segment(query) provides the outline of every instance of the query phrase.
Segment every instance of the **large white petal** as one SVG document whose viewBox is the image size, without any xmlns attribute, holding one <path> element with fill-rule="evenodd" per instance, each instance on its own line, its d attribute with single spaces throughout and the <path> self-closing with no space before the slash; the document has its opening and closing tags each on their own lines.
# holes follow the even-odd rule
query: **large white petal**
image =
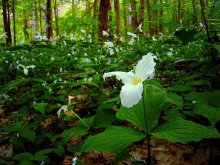
<svg viewBox="0 0 220 165">
<path fill-rule="evenodd" d="M 154 66 L 155 68 L 156 63 L 154 62 L 154 58 L 156 58 L 152 53 L 148 53 L 148 54 L 143 56 L 142 58 L 137 64 L 135 68 L 135 73 L 137 76 L 141 76 L 142 77 L 142 81 L 146 80 L 148 78 L 154 73 L 155 69 Z"/>
<path fill-rule="evenodd" d="M 132 83 L 133 80 L 135 76 L 136 75 L 132 72 L 127 72 L 115 71 L 117 72 L 112 72 L 104 73 L 103 78 L 104 79 L 107 77 L 117 76 L 115 77 L 119 80 L 122 80 L 122 83 L 126 84 L 127 83 Z"/>
<path fill-rule="evenodd" d="M 136 104 L 140 101 L 141 97 L 142 97 L 143 87 L 142 83 L 137 84 L 139 85 L 133 85 L 128 83 L 123 86 L 122 87 L 120 95 L 122 105 L 129 108 Z"/>
</svg>

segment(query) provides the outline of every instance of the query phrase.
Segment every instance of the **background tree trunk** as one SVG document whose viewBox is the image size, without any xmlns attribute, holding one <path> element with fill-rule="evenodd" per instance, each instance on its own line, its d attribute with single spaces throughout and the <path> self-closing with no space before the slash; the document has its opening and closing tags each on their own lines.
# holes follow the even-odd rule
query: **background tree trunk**
<svg viewBox="0 0 220 165">
<path fill-rule="evenodd" d="M 108 13 L 110 9 L 110 0 L 100 0 L 99 13 L 99 18 L 98 33 L 98 37 L 99 39 L 103 38 L 103 33 L 101 32 L 105 31 L 108 31 Z"/>
<path fill-rule="evenodd" d="M 163 0 L 160 0 L 160 5 L 161 5 L 159 13 L 160 17 L 159 18 L 159 32 L 162 33 L 163 33 Z"/>
<path fill-rule="evenodd" d="M 192 24 L 198 27 L 198 19 L 197 15 L 196 4 L 195 0 L 192 0 L 193 16 L 193 20 Z"/>
<path fill-rule="evenodd" d="M 54 11 L 55 19 L 55 23 L 56 27 L 55 25 L 56 29 L 55 27 L 56 35 L 57 36 L 59 36 L 59 13 L 58 9 L 57 0 L 54 0 Z"/>
<path fill-rule="evenodd" d="M 52 9 L 51 0 L 47 0 L 46 9 L 46 15 L 47 29 L 47 36 L 48 40 L 52 40 L 53 35 L 52 26 Z"/>
<path fill-rule="evenodd" d="M 14 32 L 13 36 L 14 42 L 14 46 L 16 46 L 16 26 L 15 13 L 15 2 L 16 1 L 12 0 L 12 6 L 13 20 L 13 34 Z"/>
<path fill-rule="evenodd" d="M 4 30 L 7 36 L 6 40 L 6 44 L 9 45 L 11 45 L 12 41 L 11 35 L 10 24 L 10 17 L 9 4 L 8 0 L 2 0 L 3 10 L 3 18 L 4 26 Z"/>
<path fill-rule="evenodd" d="M 139 21 L 139 26 L 142 22 L 142 27 L 144 27 L 144 21 L 145 11 L 144 13 L 145 5 L 145 0 L 140 0 L 140 8 Z"/>
<path fill-rule="evenodd" d="M 120 22 L 120 7 L 119 0 L 114 0 L 114 4 L 116 15 L 116 34 L 119 39 L 120 37 L 120 25 L 121 27 Z"/>
<path fill-rule="evenodd" d="M 153 32 L 151 25 L 151 11 L 150 4 L 149 0 L 146 0 L 147 13 L 148 17 L 148 32 L 150 36 L 151 34 L 152 36 Z"/>
<path fill-rule="evenodd" d="M 34 17 L 33 22 L 34 36 L 34 40 L 36 40 L 35 36 L 37 35 L 38 27 L 38 22 L 37 9 L 37 0 L 34 0 L 34 6 L 32 7 L 34 7 L 33 11 L 33 15 Z"/>
<path fill-rule="evenodd" d="M 132 23 L 132 27 L 133 31 L 136 31 L 138 26 L 137 10 L 136 4 L 137 6 L 137 1 L 135 0 L 131 0 L 131 4 L 132 18 L 131 16 L 132 20 L 131 18 Z"/>
</svg>

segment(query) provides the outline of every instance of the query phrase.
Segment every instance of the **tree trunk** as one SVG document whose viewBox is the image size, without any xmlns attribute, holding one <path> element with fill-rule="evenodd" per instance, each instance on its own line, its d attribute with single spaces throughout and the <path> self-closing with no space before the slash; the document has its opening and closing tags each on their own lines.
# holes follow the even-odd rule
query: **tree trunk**
<svg viewBox="0 0 220 165">
<path fill-rule="evenodd" d="M 7 37 L 6 38 L 6 44 L 10 46 L 12 42 L 11 36 L 10 23 L 10 15 L 9 8 L 9 4 L 8 0 L 2 0 L 3 10 L 3 14 L 4 30 L 5 32 Z"/>
<path fill-rule="evenodd" d="M 198 27 L 198 20 L 197 13 L 196 4 L 195 0 L 192 0 L 193 16 L 193 23 L 192 21 L 193 25 L 194 25 Z"/>
<path fill-rule="evenodd" d="M 162 33 L 163 33 L 163 0 L 160 0 L 160 5 L 161 5 L 159 13 L 160 17 L 159 18 L 159 32 Z"/>
<path fill-rule="evenodd" d="M 143 23 L 142 24 L 142 28 L 144 24 L 144 19 L 145 11 L 144 13 L 145 5 L 145 0 L 140 0 L 140 9 L 139 20 L 139 24 Z"/>
<path fill-rule="evenodd" d="M 153 14 L 154 26 L 153 30 L 154 29 L 153 31 L 155 32 L 153 33 L 157 35 L 158 33 L 158 20 L 157 22 L 158 15 L 158 11 L 156 7 L 157 5 L 157 0 L 154 0 L 154 7 L 155 7 L 153 11 Z"/>
<path fill-rule="evenodd" d="M 43 34 L 43 30 L 42 21 L 42 13 L 41 0 L 39 0 L 40 12 L 39 10 L 40 14 L 39 15 L 40 19 L 39 17 L 40 25 L 40 30 L 41 36 Z"/>
<path fill-rule="evenodd" d="M 177 16 L 178 20 L 178 23 L 181 23 L 181 0 L 178 0 L 178 8 L 177 12 L 178 12 Z"/>
<path fill-rule="evenodd" d="M 148 27 L 149 35 L 152 35 L 153 33 L 153 31 L 151 25 L 151 11 L 150 4 L 149 0 L 146 0 L 147 4 L 146 2 L 147 9 L 148 21 Z"/>
<path fill-rule="evenodd" d="M 98 37 L 99 39 L 103 38 L 103 31 L 108 31 L 108 13 L 110 9 L 110 0 L 100 0 L 99 13 L 99 18 L 98 33 Z"/>
<path fill-rule="evenodd" d="M 135 0 L 131 0 L 131 4 L 132 18 L 131 16 L 132 20 L 131 18 L 132 22 L 132 27 L 133 31 L 136 31 L 138 26 L 137 10 L 136 6 L 137 2 L 136 0 Z"/>
<path fill-rule="evenodd" d="M 57 0 L 54 0 L 54 9 L 55 21 L 56 29 L 55 27 L 56 32 L 56 36 L 59 36 L 59 16 L 58 18 L 59 14 L 57 2 Z"/>
<path fill-rule="evenodd" d="M 38 29 L 38 25 L 37 20 L 38 22 L 37 9 L 37 0 L 34 0 L 34 4 L 33 8 L 34 6 L 33 13 L 34 18 L 33 22 L 34 36 L 34 40 L 36 40 L 36 37 L 35 37 L 37 34 Z"/>
<path fill-rule="evenodd" d="M 119 39 L 120 37 L 120 7 L 119 0 L 114 0 L 114 4 L 116 15 L 116 34 Z"/>
<path fill-rule="evenodd" d="M 15 14 L 15 4 L 14 0 L 12 0 L 12 4 L 13 10 L 12 8 L 13 16 L 13 34 L 14 32 L 13 36 L 14 42 L 14 46 L 16 46 L 16 27 Z"/>
<path fill-rule="evenodd" d="M 46 9 L 46 14 L 47 28 L 47 36 L 48 40 L 52 40 L 53 35 L 52 26 L 52 9 L 51 0 L 47 0 Z"/>
<path fill-rule="evenodd" d="M 125 0 L 123 0 L 123 10 L 124 20 L 125 34 L 125 39 L 127 36 L 127 22 L 126 9 L 126 5 Z"/>
</svg>

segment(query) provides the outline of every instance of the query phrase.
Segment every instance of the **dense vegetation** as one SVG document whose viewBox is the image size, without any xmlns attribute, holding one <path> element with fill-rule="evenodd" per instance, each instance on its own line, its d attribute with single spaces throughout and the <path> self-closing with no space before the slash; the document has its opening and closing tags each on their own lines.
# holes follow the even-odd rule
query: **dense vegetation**
<svg viewBox="0 0 220 165">
<path fill-rule="evenodd" d="M 179 162 L 166 162 L 158 157 L 156 148 L 161 144 L 154 142 L 164 139 L 161 143 L 178 144 L 198 148 L 207 143 L 209 153 L 203 163 L 215 164 L 219 160 L 220 116 L 220 48 L 218 11 L 205 9 L 211 19 L 206 18 L 201 6 L 200 14 L 205 17 L 202 26 L 196 25 L 189 26 L 176 24 L 177 29 L 167 34 L 145 33 L 148 28 L 140 26 L 135 30 L 131 32 L 123 26 L 122 30 L 126 32 L 122 36 L 123 40 L 120 40 L 108 31 L 99 36 L 97 31 L 91 26 L 89 30 L 80 24 L 73 26 L 72 24 L 67 26 L 76 28 L 72 31 L 60 26 L 64 33 L 52 39 L 39 33 L 37 38 L 31 37 L 21 44 L 12 46 L 8 41 L 4 34 L 0 37 L 3 42 L 0 47 L 0 159 L 0 164 L 89 164 L 160 164 L 164 162 L 168 164 L 179 164 Z M 106 73 L 118 71 L 128 72 L 132 70 L 136 71 L 144 57 L 149 54 L 153 55 L 155 65 L 153 69 L 155 73 L 143 82 L 137 76 L 132 85 L 143 84 L 143 92 L 139 101 L 130 107 L 121 106 L 122 97 L 120 93 L 126 82 L 118 80 L 120 76 L 109 76 L 103 77 Z M 219 8 L 219 2 L 214 2 L 207 7 Z M 141 155 L 138 151 L 138 146 L 147 152 Z M 71 11 L 62 17 L 68 21 Z M 186 158 L 185 162 L 193 164 Z M 88 20 L 95 21 L 88 16 Z M 117 26 L 112 23 L 111 28 Z M 164 23 L 165 28 L 170 29 Z M 187 2 L 186 8 L 190 6 Z"/>
</svg>

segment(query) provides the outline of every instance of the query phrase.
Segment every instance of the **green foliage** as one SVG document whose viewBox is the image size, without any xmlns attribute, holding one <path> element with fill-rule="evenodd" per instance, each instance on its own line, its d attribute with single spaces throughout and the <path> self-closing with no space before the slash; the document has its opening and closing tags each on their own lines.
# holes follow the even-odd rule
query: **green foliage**
<svg viewBox="0 0 220 165">
<path fill-rule="evenodd" d="M 208 127 L 198 124 L 194 122 L 185 120 L 185 119 L 180 118 L 176 118 L 174 119 L 168 120 L 167 122 L 161 125 L 152 132 L 152 135 L 158 137 L 156 138 L 161 138 L 166 139 L 172 142 L 179 142 L 184 144 L 188 143 L 192 141 L 196 141 L 197 142 L 203 139 L 204 138 L 220 138 L 220 134 L 217 130 L 212 127 Z"/>
<path fill-rule="evenodd" d="M 130 128 L 115 126 L 111 126 L 113 127 L 109 127 L 102 133 L 98 134 L 94 136 L 89 136 L 84 143 L 81 149 L 82 152 L 93 150 L 97 151 L 106 152 L 111 152 L 118 153 L 122 151 L 124 149 L 132 144 L 133 142 L 138 141 L 144 138 L 144 134 L 141 133 L 134 129 Z"/>
</svg>

